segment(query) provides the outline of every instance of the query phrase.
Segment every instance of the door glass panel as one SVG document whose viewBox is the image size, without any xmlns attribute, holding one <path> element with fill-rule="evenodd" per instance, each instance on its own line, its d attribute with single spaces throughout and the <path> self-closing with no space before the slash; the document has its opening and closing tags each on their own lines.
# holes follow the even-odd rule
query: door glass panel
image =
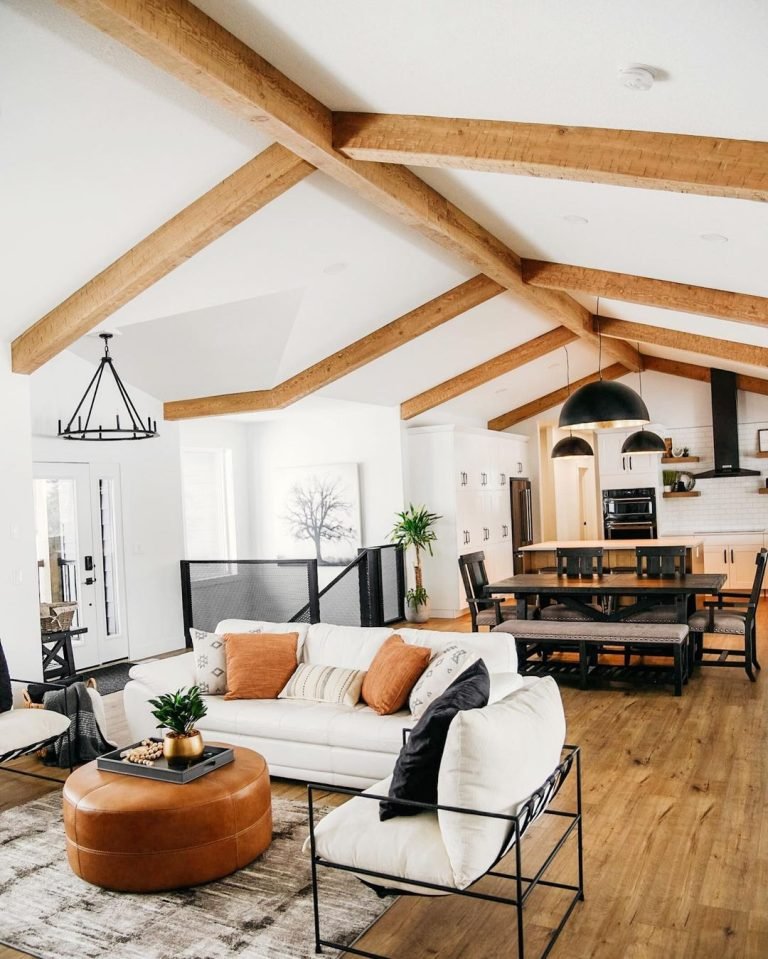
<svg viewBox="0 0 768 959">
<path fill-rule="evenodd" d="M 80 597 L 78 534 L 75 479 L 67 478 L 55 479 L 34 479 L 34 494 L 36 517 L 36 541 L 40 598 L 41 602 L 55 603 L 59 602 L 78 603 Z M 72 626 L 80 627 L 80 611 L 78 607 Z"/>
<path fill-rule="evenodd" d="M 120 633 L 120 624 L 115 521 L 114 510 L 114 484 L 112 480 L 103 478 L 98 480 L 99 498 L 99 530 L 103 557 L 102 580 L 103 586 L 106 634 L 111 637 Z"/>
</svg>

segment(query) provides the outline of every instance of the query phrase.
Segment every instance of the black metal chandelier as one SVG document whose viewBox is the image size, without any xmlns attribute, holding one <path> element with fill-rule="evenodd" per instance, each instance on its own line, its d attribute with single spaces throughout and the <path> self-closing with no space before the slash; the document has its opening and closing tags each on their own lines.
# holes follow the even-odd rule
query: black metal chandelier
<svg viewBox="0 0 768 959">
<path fill-rule="evenodd" d="M 569 436 L 561 439 L 555 444 L 551 452 L 551 458 L 567 458 L 589 456 L 594 456 L 594 452 L 590 444 L 583 438 L 576 436 L 569 429 Z M 566 368 L 567 388 L 570 398 L 570 381 L 569 358 L 568 349 L 564 347 L 566 359 Z"/>
<path fill-rule="evenodd" d="M 145 424 L 138 412 L 115 368 L 109 350 L 109 341 L 114 334 L 101 332 L 100 337 L 104 342 L 104 354 L 96 371 L 67 425 L 62 430 L 62 421 L 58 421 L 58 437 L 69 440 L 94 441 L 139 440 L 158 436 L 157 422 L 148 417 Z M 104 373 L 108 367 L 126 412 L 130 425 L 121 425 L 119 412 L 115 414 L 115 426 L 90 425 L 94 408 Z M 84 421 L 81 412 L 87 408 Z"/>
</svg>

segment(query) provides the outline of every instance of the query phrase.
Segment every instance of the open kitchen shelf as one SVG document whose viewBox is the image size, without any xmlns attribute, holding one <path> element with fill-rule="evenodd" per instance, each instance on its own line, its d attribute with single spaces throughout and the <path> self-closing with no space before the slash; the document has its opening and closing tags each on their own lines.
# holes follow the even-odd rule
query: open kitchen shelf
<svg viewBox="0 0 768 959">
<path fill-rule="evenodd" d="M 661 459 L 661 463 L 665 464 L 670 463 L 697 463 L 700 461 L 700 457 L 696 456 L 678 457 L 669 457 L 663 456 Z M 764 454 L 757 454 L 768 456 L 768 453 Z"/>
<path fill-rule="evenodd" d="M 758 490 L 759 495 L 760 494 L 768 494 L 768 488 L 764 487 L 760 487 Z"/>
<path fill-rule="evenodd" d="M 701 491 L 686 491 L 682 492 L 663 492 L 663 498 L 672 498 L 693 497 L 697 497 L 701 495 Z"/>
<path fill-rule="evenodd" d="M 756 458 L 768 458 L 768 451 L 759 451 L 755 453 L 752 455 Z"/>
</svg>

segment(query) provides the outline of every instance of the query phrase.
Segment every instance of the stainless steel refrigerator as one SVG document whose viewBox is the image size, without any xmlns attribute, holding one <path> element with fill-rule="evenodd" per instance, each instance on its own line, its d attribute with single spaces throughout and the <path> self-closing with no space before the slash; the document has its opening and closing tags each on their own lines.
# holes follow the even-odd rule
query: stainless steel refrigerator
<svg viewBox="0 0 768 959">
<path fill-rule="evenodd" d="M 510 479 L 513 563 L 514 574 L 523 572 L 523 556 L 520 551 L 521 547 L 533 544 L 533 518 L 531 484 L 529 479 Z"/>
</svg>

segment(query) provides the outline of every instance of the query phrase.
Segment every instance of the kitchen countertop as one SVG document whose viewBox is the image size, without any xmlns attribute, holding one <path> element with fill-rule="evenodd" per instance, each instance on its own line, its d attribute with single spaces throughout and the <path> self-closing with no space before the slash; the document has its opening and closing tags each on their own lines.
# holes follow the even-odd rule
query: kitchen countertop
<svg viewBox="0 0 768 959">
<path fill-rule="evenodd" d="M 627 550 L 634 551 L 637 547 L 648 546 L 685 546 L 691 548 L 703 546 L 702 538 L 688 534 L 679 536 L 665 537 L 654 539 L 590 540 L 568 541 L 546 541 L 522 547 L 521 551 L 543 552 L 547 551 L 554 552 L 558 548 L 591 548 L 602 547 L 606 550 L 612 550 L 616 551 Z"/>
</svg>

